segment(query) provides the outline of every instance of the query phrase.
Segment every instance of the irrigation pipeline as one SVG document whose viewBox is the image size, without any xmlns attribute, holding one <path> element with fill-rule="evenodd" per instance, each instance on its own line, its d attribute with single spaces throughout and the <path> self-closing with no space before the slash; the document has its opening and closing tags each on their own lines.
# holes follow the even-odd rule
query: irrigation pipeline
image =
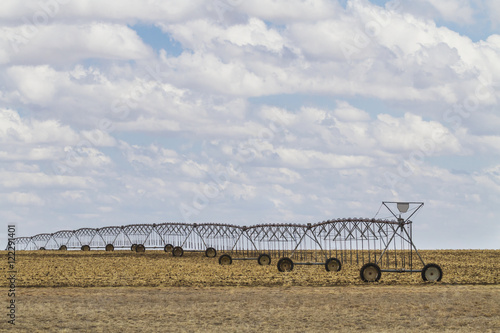
<svg viewBox="0 0 500 333">
<path fill-rule="evenodd" d="M 218 260 L 221 265 L 231 264 L 233 260 L 256 260 L 259 265 L 270 265 L 272 258 L 279 259 L 277 265 L 279 271 L 291 271 L 294 265 L 323 265 L 327 271 L 339 271 L 344 264 L 362 264 L 360 275 L 363 280 L 369 282 L 379 281 L 381 272 L 421 272 L 424 281 L 440 281 L 442 276 L 442 269 L 436 264 L 425 264 L 412 239 L 412 223 L 409 219 L 424 203 L 416 203 L 420 205 L 406 220 L 393 214 L 398 220 L 349 218 L 324 221 L 313 224 L 260 224 L 247 227 L 228 224 L 208 223 L 200 224 L 172 223 L 150 224 L 134 224 L 123 226 L 111 226 L 100 228 L 83 228 L 75 230 L 63 230 L 52 233 L 44 233 L 29 237 L 19 237 L 14 240 L 17 250 L 103 250 L 128 249 L 138 252 L 143 252 L 147 249 L 162 249 L 166 252 L 171 252 L 173 256 L 182 257 L 185 251 L 204 252 L 206 257 L 215 257 L 222 252 Z M 407 212 L 410 203 L 397 204 L 400 212 Z M 424 269 L 413 269 L 419 261 L 412 259 L 415 253 Z"/>
<path fill-rule="evenodd" d="M 412 242 L 402 231 L 408 229 L 406 233 L 411 236 L 411 221 L 400 221 L 376 219 L 345 218 L 325 221 L 313 224 L 261 224 L 250 226 L 242 226 L 216 223 L 190 224 L 182 223 L 136 224 L 121 226 L 110 226 L 99 228 L 82 228 L 75 230 L 63 230 L 52 233 L 43 233 L 28 237 L 19 237 L 15 240 L 16 250 L 61 250 L 80 249 L 84 250 L 117 249 L 129 249 L 134 245 L 140 245 L 147 249 L 163 249 L 181 247 L 188 251 L 204 251 L 208 248 L 213 248 L 218 251 L 245 252 L 249 255 L 263 251 L 270 251 L 279 255 L 296 252 L 303 256 L 306 250 L 330 249 L 339 252 L 356 249 L 362 250 L 366 249 L 385 248 L 395 237 Z"/>
</svg>

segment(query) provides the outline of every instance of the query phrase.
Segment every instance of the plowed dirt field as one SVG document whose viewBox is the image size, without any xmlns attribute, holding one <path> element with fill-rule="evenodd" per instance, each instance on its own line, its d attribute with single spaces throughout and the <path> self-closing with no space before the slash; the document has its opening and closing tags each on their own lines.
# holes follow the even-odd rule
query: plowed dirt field
<svg viewBox="0 0 500 333">
<path fill-rule="evenodd" d="M 187 253 L 181 258 L 175 258 L 165 252 L 155 251 L 136 253 L 129 251 L 102 252 L 60 251 L 16 252 L 16 326 L 8 324 L 5 314 L 0 326 L 0 331 L 37 332 L 339 332 L 365 331 L 372 332 L 500 332 L 500 251 L 420 251 L 425 261 L 440 264 L 443 270 L 443 280 L 438 283 L 424 283 L 419 273 L 407 274 L 383 273 L 380 282 L 366 284 L 359 277 L 359 265 L 344 265 L 340 272 L 326 272 L 323 266 L 298 266 L 290 273 L 278 273 L 275 259 L 270 266 L 260 266 L 254 261 L 235 261 L 231 266 L 220 266 L 216 258 L 207 258 L 199 254 Z M 4 291 L 3 304 L 7 305 L 8 279 L 2 279 L 0 285 Z M 4 277 L 8 270 L 3 264 Z"/>
</svg>

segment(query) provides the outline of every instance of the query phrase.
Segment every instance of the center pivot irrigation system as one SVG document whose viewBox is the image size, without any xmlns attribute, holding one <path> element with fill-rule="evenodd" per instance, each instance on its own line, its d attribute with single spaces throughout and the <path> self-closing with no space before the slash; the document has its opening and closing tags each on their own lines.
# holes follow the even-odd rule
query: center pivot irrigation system
<svg viewBox="0 0 500 333">
<path fill-rule="evenodd" d="M 339 272 L 345 264 L 361 265 L 360 276 L 363 281 L 374 282 L 380 280 L 382 272 L 403 273 L 421 273 L 423 281 L 440 281 L 443 274 L 438 264 L 425 264 L 412 239 L 412 223 L 410 219 L 424 204 L 420 202 L 382 202 L 382 206 L 386 207 L 396 220 L 348 218 L 324 221 L 314 224 L 261 224 L 248 227 L 224 224 L 187 224 L 181 223 L 139 224 L 98 228 L 84 228 L 76 230 L 64 230 L 49 234 L 40 234 L 30 237 L 21 237 L 16 239 L 16 247 L 20 250 L 61 250 L 80 249 L 87 252 L 92 249 L 111 251 L 118 249 L 130 249 L 137 252 L 143 252 L 147 249 L 163 249 L 176 257 L 182 257 L 185 252 L 203 252 L 208 257 L 216 257 L 218 253 L 222 253 L 218 260 L 220 265 L 229 265 L 238 260 L 256 260 L 259 265 L 270 265 L 273 260 L 277 260 L 277 267 L 280 272 L 292 271 L 296 265 L 323 265 L 327 271 Z M 395 214 L 396 207 L 400 214 Z"/>
</svg>

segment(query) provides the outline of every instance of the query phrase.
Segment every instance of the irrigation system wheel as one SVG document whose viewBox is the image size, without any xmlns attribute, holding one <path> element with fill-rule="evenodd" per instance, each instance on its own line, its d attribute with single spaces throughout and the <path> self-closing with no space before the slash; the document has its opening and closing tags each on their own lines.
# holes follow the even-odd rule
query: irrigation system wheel
<svg viewBox="0 0 500 333">
<path fill-rule="evenodd" d="M 59 249 L 61 251 L 66 251 L 67 250 L 67 246 L 65 245 L 61 245 Z"/>
<path fill-rule="evenodd" d="M 184 252 L 182 248 L 183 247 L 178 246 L 173 248 L 172 253 L 174 257 L 182 257 Z"/>
<path fill-rule="evenodd" d="M 280 272 L 288 272 L 292 271 L 294 266 L 293 262 L 290 258 L 284 257 L 279 260 L 277 264 L 277 267 Z"/>
<path fill-rule="evenodd" d="M 325 267 L 326 271 L 331 272 L 337 272 L 341 270 L 341 262 L 336 258 L 329 258 L 325 263 Z"/>
<path fill-rule="evenodd" d="M 174 247 L 172 244 L 166 244 L 164 248 L 164 251 L 167 252 L 172 252 L 172 251 Z"/>
<path fill-rule="evenodd" d="M 107 244 L 105 248 L 105 250 L 109 252 L 110 251 L 114 251 L 114 245 L 112 244 Z"/>
<path fill-rule="evenodd" d="M 374 282 L 378 281 L 381 277 L 381 272 L 380 268 L 377 264 L 373 263 L 368 263 L 364 265 L 363 265 L 360 271 L 360 275 L 361 279 L 365 282 Z"/>
<path fill-rule="evenodd" d="M 217 253 L 216 249 L 212 247 L 210 247 L 206 249 L 205 254 L 206 257 L 212 258 L 216 257 Z"/>
<path fill-rule="evenodd" d="M 83 245 L 81 248 L 82 251 L 90 251 L 90 246 L 88 245 Z"/>
<path fill-rule="evenodd" d="M 137 244 L 132 244 L 131 247 L 131 251 L 134 251 L 135 253 L 137 246 Z"/>
<path fill-rule="evenodd" d="M 441 281 L 443 275 L 442 270 L 439 265 L 431 263 L 426 265 L 425 265 L 421 272 L 422 276 L 422 279 L 425 281 L 434 282 Z"/>
<path fill-rule="evenodd" d="M 141 253 L 145 252 L 145 250 L 146 250 L 144 245 L 142 244 L 138 244 L 136 247 L 136 252 Z"/>
<path fill-rule="evenodd" d="M 260 254 L 257 260 L 259 265 L 270 265 L 271 263 L 271 257 L 267 254 Z"/>
<path fill-rule="evenodd" d="M 231 256 L 227 254 L 224 254 L 219 257 L 219 264 L 222 265 L 230 265 L 232 264 L 232 260 Z"/>
</svg>

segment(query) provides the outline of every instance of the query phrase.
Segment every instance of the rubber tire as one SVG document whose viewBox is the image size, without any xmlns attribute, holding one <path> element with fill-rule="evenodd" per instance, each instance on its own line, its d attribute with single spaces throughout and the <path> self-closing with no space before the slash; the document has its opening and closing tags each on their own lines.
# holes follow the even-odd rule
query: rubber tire
<svg viewBox="0 0 500 333">
<path fill-rule="evenodd" d="M 423 281 L 436 282 L 441 281 L 443 274 L 442 270 L 439 265 L 431 263 L 426 265 L 423 267 L 421 274 Z M 432 268 L 436 268 L 437 269 L 439 274 L 437 278 L 438 279 L 430 280 L 428 278 L 428 276 L 426 276 L 427 270 Z M 431 271 L 430 273 L 430 277 L 433 277 L 433 275 Z"/>
<path fill-rule="evenodd" d="M 292 271 L 294 266 L 293 262 L 290 258 L 284 257 L 279 260 L 277 264 L 277 267 L 280 272 L 288 272 Z M 286 267 L 288 264 L 289 268 Z"/>
<path fill-rule="evenodd" d="M 67 250 L 67 246 L 65 245 L 61 245 L 59 249 L 61 251 L 66 251 Z"/>
<path fill-rule="evenodd" d="M 261 265 L 270 265 L 271 263 L 271 257 L 267 254 L 263 253 L 265 254 L 260 254 L 257 260 L 258 264 Z M 266 262 L 267 260 L 267 264 Z"/>
<path fill-rule="evenodd" d="M 182 248 L 183 247 L 176 246 L 178 247 L 174 247 L 172 251 L 172 255 L 175 257 L 182 257 L 184 252 Z"/>
<path fill-rule="evenodd" d="M 138 244 L 136 247 L 136 251 L 137 253 L 141 253 L 145 252 L 146 249 L 144 245 L 142 244 Z"/>
<path fill-rule="evenodd" d="M 137 244 L 132 244 L 131 247 L 131 251 L 135 252 L 137 247 Z"/>
<path fill-rule="evenodd" d="M 164 248 L 164 251 L 167 252 L 172 252 L 172 251 L 174 247 L 172 244 L 166 244 Z"/>
<path fill-rule="evenodd" d="M 363 265 L 361 269 L 360 270 L 360 275 L 361 279 L 365 282 L 376 282 L 380 280 L 381 276 L 381 272 L 380 268 L 377 264 L 373 263 L 368 263 L 364 265 Z M 376 275 L 374 279 L 367 279 L 364 274 L 366 269 L 371 269 L 369 268 L 374 268 L 376 271 Z"/>
<path fill-rule="evenodd" d="M 216 249 L 212 247 L 208 247 L 210 248 L 207 248 L 205 252 L 205 256 L 208 257 L 212 258 L 216 257 L 217 253 Z"/>
<path fill-rule="evenodd" d="M 107 244 L 105 248 L 105 250 L 109 252 L 110 251 L 114 251 L 114 245 L 112 244 Z"/>
<path fill-rule="evenodd" d="M 224 254 L 219 257 L 219 261 L 218 259 L 220 265 L 231 265 L 232 263 L 232 258 L 231 256 L 227 254 Z M 226 263 L 225 260 L 228 260 Z"/>
<path fill-rule="evenodd" d="M 82 251 L 90 251 L 91 250 L 89 245 L 83 245 L 81 248 Z"/>
<path fill-rule="evenodd" d="M 41 251 L 45 251 L 46 250 L 45 247 L 40 247 L 39 250 Z"/>
<path fill-rule="evenodd" d="M 338 272 L 340 271 L 342 266 L 340 261 L 336 258 L 329 258 L 325 263 L 325 267 L 326 271 L 331 272 L 329 271 Z M 329 267 L 330 262 L 331 263 L 334 262 L 336 264 L 337 268 L 338 269 L 331 270 L 331 267 Z"/>
</svg>

